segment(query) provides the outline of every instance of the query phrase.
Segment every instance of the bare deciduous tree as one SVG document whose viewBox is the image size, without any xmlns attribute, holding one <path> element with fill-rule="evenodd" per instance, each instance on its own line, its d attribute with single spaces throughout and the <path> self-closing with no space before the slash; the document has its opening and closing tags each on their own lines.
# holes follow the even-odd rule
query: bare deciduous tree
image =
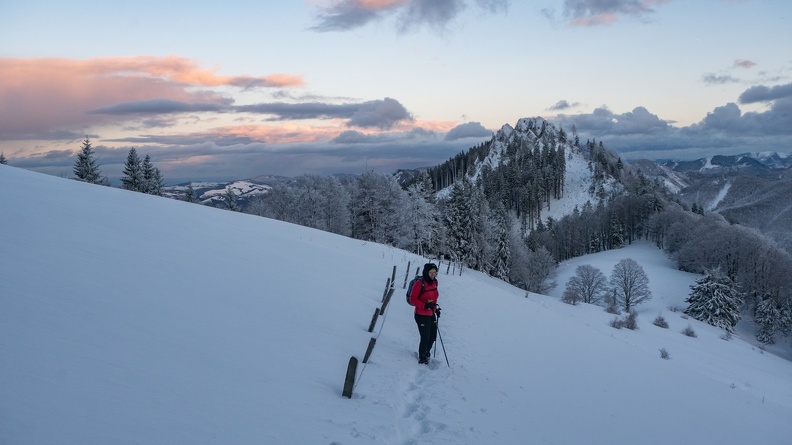
<svg viewBox="0 0 792 445">
<path fill-rule="evenodd" d="M 569 292 L 570 296 L 575 295 L 577 299 L 585 303 L 594 304 L 600 302 L 607 291 L 607 280 L 603 273 L 597 268 L 590 265 L 581 265 L 576 268 L 576 274 L 568 280 L 565 293 Z"/>
<path fill-rule="evenodd" d="M 634 306 L 652 298 L 648 285 L 649 281 L 643 269 L 638 263 L 631 259 L 621 259 L 614 268 L 610 278 L 610 283 L 613 288 L 614 294 L 616 301 L 626 312 L 630 312 Z"/>
</svg>

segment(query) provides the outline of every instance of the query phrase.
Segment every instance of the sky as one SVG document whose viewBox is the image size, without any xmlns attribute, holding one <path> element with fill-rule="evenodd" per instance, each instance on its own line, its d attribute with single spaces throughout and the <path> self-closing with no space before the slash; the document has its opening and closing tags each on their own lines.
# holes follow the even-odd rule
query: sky
<svg viewBox="0 0 792 445">
<path fill-rule="evenodd" d="M 105 175 L 118 179 L 130 147 L 151 158 L 169 183 L 182 180 L 246 179 L 265 174 L 284 175 L 355 173 L 370 170 L 393 174 L 397 169 L 433 166 L 491 138 L 493 132 L 524 117 L 539 116 L 585 139 L 599 140 L 629 159 L 695 159 L 710 155 L 765 151 L 792 152 L 792 11 L 792 3 L 785 0 L 541 0 L 536 2 L 501 0 L 343 0 L 190 2 L 0 0 L 0 149 L 11 165 L 69 178 L 82 140 L 89 137 Z"/>
<path fill-rule="evenodd" d="M 428 260 L 405 251 L 251 215 L 85 183 L 0 164 L 0 189 L 27 192 L 0 194 L 0 233 L 4 233 L 0 270 L 0 435 L 5 442 L 21 445 L 108 443 L 271 444 L 582 444 L 788 444 L 792 429 L 792 361 L 758 347 L 748 324 L 740 322 L 736 335 L 726 341 L 722 330 L 683 316 L 684 299 L 697 276 L 677 270 L 663 252 L 646 242 L 561 263 L 555 288 L 548 295 L 530 294 L 478 272 L 440 266 L 441 341 L 429 367 L 417 363 L 418 332 L 403 289 L 407 273 Z M 647 274 L 653 299 L 637 307 L 637 330 L 611 328 L 613 315 L 594 305 L 568 305 L 558 300 L 577 265 L 589 264 L 608 275 L 622 258 L 633 258 Z M 341 397 L 348 362 L 352 355 L 362 361 L 371 337 L 377 340 L 367 363 L 359 363 L 351 399 Z M 372 314 L 382 307 L 382 296 L 395 265 L 394 295 L 369 333 Z M 662 329 L 651 322 L 662 315 L 670 327 Z M 789 351 L 789 338 L 776 345 Z M 689 326 L 697 337 L 682 335 Z"/>
</svg>

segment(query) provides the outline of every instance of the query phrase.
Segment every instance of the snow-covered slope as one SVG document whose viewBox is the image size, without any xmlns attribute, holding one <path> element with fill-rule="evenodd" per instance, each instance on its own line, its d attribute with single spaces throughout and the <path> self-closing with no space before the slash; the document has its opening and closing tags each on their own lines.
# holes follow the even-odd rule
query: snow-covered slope
<svg viewBox="0 0 792 445">
<path fill-rule="evenodd" d="M 217 444 L 332 444 L 649 443 L 787 444 L 792 434 L 792 364 L 735 338 L 725 342 L 720 330 L 671 313 L 667 307 L 680 305 L 694 276 L 673 270 L 661 252 L 643 244 L 607 254 L 635 258 L 647 271 L 656 298 L 640 310 L 638 331 L 616 330 L 607 325 L 613 316 L 598 307 L 560 304 L 556 296 L 531 295 L 471 270 L 453 276 L 441 267 L 441 336 L 451 367 L 446 366 L 442 347 L 430 368 L 416 364 L 417 333 L 410 308 L 403 300 L 401 287 L 408 261 L 412 267 L 423 260 L 403 251 L 262 218 L 48 176 L 0 165 L 0 281 L 0 442 L 13 444 L 162 443 Z M 369 363 L 359 371 L 352 400 L 340 397 L 349 356 L 362 357 L 372 335 L 378 339 Z M 394 265 L 397 269 L 396 295 L 372 334 L 366 331 Z M 609 274 L 613 257 L 581 257 Z M 650 324 L 660 311 L 669 320 L 669 330 Z M 699 337 L 686 337 L 679 332 L 690 324 Z M 574 266 L 571 262 L 560 269 L 559 283 Z M 662 360 L 657 349 L 665 348 L 672 359 Z"/>
</svg>

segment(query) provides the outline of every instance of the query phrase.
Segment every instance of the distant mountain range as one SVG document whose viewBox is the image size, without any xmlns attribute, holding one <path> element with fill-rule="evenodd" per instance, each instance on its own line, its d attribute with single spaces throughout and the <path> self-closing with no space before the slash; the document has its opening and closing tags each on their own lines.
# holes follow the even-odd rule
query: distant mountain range
<svg viewBox="0 0 792 445">
<path fill-rule="evenodd" d="M 792 254 L 792 156 L 780 153 L 748 153 L 734 156 L 717 156 L 690 161 L 659 161 L 641 160 L 629 162 L 633 167 L 639 169 L 648 176 L 660 180 L 674 193 L 683 204 L 723 215 L 728 221 L 756 229 L 776 240 L 786 250 Z"/>
<path fill-rule="evenodd" d="M 658 163 L 676 172 L 721 173 L 725 171 L 736 171 L 752 175 L 761 175 L 776 170 L 789 168 L 792 164 L 792 156 L 775 152 L 762 152 L 758 153 L 747 153 L 729 156 L 721 155 L 689 161 L 659 160 Z"/>
</svg>

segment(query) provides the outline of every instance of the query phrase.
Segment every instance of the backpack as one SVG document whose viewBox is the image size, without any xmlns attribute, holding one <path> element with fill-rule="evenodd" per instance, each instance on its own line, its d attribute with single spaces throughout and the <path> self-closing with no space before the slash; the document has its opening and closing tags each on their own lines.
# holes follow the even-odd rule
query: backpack
<svg viewBox="0 0 792 445">
<path fill-rule="evenodd" d="M 421 290 L 419 294 L 419 295 L 423 293 L 424 291 L 424 281 L 422 280 L 422 276 L 418 275 L 416 275 L 409 283 L 406 294 L 406 300 L 409 305 L 413 306 L 412 302 L 410 300 L 410 295 L 415 282 L 420 279 L 421 285 Z"/>
</svg>

